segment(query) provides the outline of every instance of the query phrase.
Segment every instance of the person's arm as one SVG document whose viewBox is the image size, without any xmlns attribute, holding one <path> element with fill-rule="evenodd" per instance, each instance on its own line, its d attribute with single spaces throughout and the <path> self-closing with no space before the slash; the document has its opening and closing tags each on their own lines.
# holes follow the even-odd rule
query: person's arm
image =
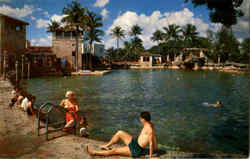
<svg viewBox="0 0 250 159">
<path fill-rule="evenodd" d="M 77 103 L 75 106 L 76 106 L 76 112 L 80 111 L 79 110 L 79 107 Z"/>
<path fill-rule="evenodd" d="M 60 104 L 60 106 L 64 106 L 65 104 L 64 105 L 65 101 L 64 99 L 63 99 Z"/>
<path fill-rule="evenodd" d="M 154 144 L 153 139 L 153 135 L 152 130 L 149 135 L 149 149 L 150 147 L 149 152 L 149 156 L 151 159 L 154 149 Z"/>
<path fill-rule="evenodd" d="M 28 104 L 28 106 L 32 114 L 34 115 L 35 113 L 32 106 L 32 104 L 31 100 Z"/>
<path fill-rule="evenodd" d="M 75 102 L 76 112 L 80 111 L 79 110 L 78 102 L 76 100 Z"/>
</svg>

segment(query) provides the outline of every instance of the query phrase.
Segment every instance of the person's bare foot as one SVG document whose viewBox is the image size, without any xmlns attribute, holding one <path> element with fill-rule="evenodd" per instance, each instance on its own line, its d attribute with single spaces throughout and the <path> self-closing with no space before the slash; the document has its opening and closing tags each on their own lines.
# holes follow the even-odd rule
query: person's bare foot
<svg viewBox="0 0 250 159">
<path fill-rule="evenodd" d="M 65 126 L 62 130 L 62 131 L 67 133 L 71 133 L 72 131 L 70 128 L 66 127 Z"/>
<path fill-rule="evenodd" d="M 108 150 L 106 151 L 111 150 L 111 148 L 105 145 L 100 145 L 99 148 L 103 150 Z"/>
<path fill-rule="evenodd" d="M 80 125 L 83 125 L 85 123 L 85 119 L 86 118 L 82 117 L 80 119 L 80 123 L 79 121 Z"/>
</svg>

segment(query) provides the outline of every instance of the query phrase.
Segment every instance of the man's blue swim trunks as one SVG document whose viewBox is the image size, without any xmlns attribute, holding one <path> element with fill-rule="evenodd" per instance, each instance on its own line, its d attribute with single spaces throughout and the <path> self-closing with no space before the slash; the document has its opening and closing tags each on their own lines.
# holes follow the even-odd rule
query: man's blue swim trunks
<svg viewBox="0 0 250 159">
<path fill-rule="evenodd" d="M 132 157 L 138 157 L 143 154 L 144 154 L 144 149 L 141 147 L 140 146 L 138 143 L 138 139 L 136 138 L 132 138 L 132 139 L 128 146 L 129 146 L 129 147 Z"/>
</svg>

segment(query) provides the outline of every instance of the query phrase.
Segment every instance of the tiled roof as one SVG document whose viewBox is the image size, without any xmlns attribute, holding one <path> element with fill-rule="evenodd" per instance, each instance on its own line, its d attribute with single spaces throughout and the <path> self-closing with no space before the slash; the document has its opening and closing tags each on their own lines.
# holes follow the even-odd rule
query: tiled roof
<svg viewBox="0 0 250 159">
<path fill-rule="evenodd" d="M 147 52 L 145 52 L 140 55 L 142 56 L 162 56 L 159 54 L 154 54 Z"/>
<path fill-rule="evenodd" d="M 21 24 L 28 25 L 30 24 L 26 22 L 12 17 L 5 15 L 0 13 L 0 17 L 5 17 L 3 18 L 9 19 Z"/>
<path fill-rule="evenodd" d="M 44 55 L 42 54 L 46 55 L 50 55 L 49 54 L 53 55 L 52 52 L 52 47 L 37 46 L 31 46 L 33 47 L 26 48 L 26 54 L 39 55 Z"/>
</svg>

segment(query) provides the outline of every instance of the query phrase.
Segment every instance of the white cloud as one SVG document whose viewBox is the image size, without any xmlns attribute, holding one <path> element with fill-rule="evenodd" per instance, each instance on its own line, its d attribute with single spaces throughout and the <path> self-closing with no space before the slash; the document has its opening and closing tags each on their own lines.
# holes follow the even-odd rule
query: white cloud
<svg viewBox="0 0 250 159">
<path fill-rule="evenodd" d="M 40 20 L 39 18 L 36 22 L 36 27 L 39 28 L 46 28 L 48 25 L 50 21 L 49 20 L 45 20 L 40 18 Z"/>
<path fill-rule="evenodd" d="M 250 36 L 249 29 L 249 17 L 250 19 L 249 12 L 250 0 L 244 0 L 241 6 L 240 7 L 241 11 L 242 10 L 244 14 L 244 16 L 240 18 L 238 18 L 238 23 L 232 27 L 235 34 L 237 38 L 245 38 Z"/>
<path fill-rule="evenodd" d="M 104 20 L 105 19 L 108 17 L 109 11 L 108 10 L 104 8 L 101 12 L 101 14 Z"/>
<path fill-rule="evenodd" d="M 50 22 L 50 20 L 54 21 L 61 22 L 62 18 L 66 16 L 67 15 L 59 15 L 55 14 L 51 16 L 50 19 L 51 20 L 42 19 L 40 18 L 36 20 L 36 27 L 40 29 L 41 28 L 46 28 Z"/>
<path fill-rule="evenodd" d="M 32 14 L 32 13 L 34 10 L 33 6 L 29 5 L 24 5 L 24 7 L 22 8 L 13 8 L 7 5 L 3 5 L 1 6 L 0 7 L 0 13 L 11 16 L 19 18 L 23 18 L 31 14 Z"/>
<path fill-rule="evenodd" d="M 59 22 L 61 22 L 62 18 L 66 16 L 67 15 L 59 15 L 55 14 L 51 16 L 51 20 Z"/>
<path fill-rule="evenodd" d="M 37 19 L 33 16 L 31 16 L 31 20 L 34 21 Z"/>
<path fill-rule="evenodd" d="M 110 0 L 96 0 L 95 4 L 93 5 L 96 7 L 103 7 L 110 2 L 108 1 Z"/>
<path fill-rule="evenodd" d="M 144 14 L 138 15 L 138 14 L 134 12 L 128 11 L 119 16 L 115 19 L 113 23 L 108 29 L 106 32 L 106 35 L 110 35 L 112 29 L 116 26 L 121 26 L 127 33 L 131 27 L 136 24 L 138 24 L 143 30 L 142 35 L 138 36 L 143 40 L 143 44 L 145 48 L 148 48 L 152 46 L 157 43 L 152 42 L 150 38 L 151 38 L 152 34 L 158 29 L 162 30 L 163 27 L 167 27 L 170 24 L 176 24 L 182 26 L 186 25 L 186 24 L 190 23 L 196 26 L 197 30 L 200 34 L 200 36 L 206 36 L 206 32 L 208 28 L 212 28 L 213 30 L 215 29 L 215 25 L 210 25 L 206 23 L 200 18 L 194 17 L 194 14 L 189 9 L 185 8 L 183 10 L 172 12 L 168 12 L 162 13 L 159 11 L 154 11 L 152 14 L 148 16 Z M 114 43 L 115 39 L 111 39 L 111 37 L 109 37 L 106 42 L 105 44 L 107 48 L 113 46 L 115 47 Z"/>
<path fill-rule="evenodd" d="M 52 44 L 52 37 L 50 34 L 49 36 L 40 38 L 41 39 L 32 39 L 31 41 L 31 45 L 34 46 L 51 46 Z"/>
</svg>

